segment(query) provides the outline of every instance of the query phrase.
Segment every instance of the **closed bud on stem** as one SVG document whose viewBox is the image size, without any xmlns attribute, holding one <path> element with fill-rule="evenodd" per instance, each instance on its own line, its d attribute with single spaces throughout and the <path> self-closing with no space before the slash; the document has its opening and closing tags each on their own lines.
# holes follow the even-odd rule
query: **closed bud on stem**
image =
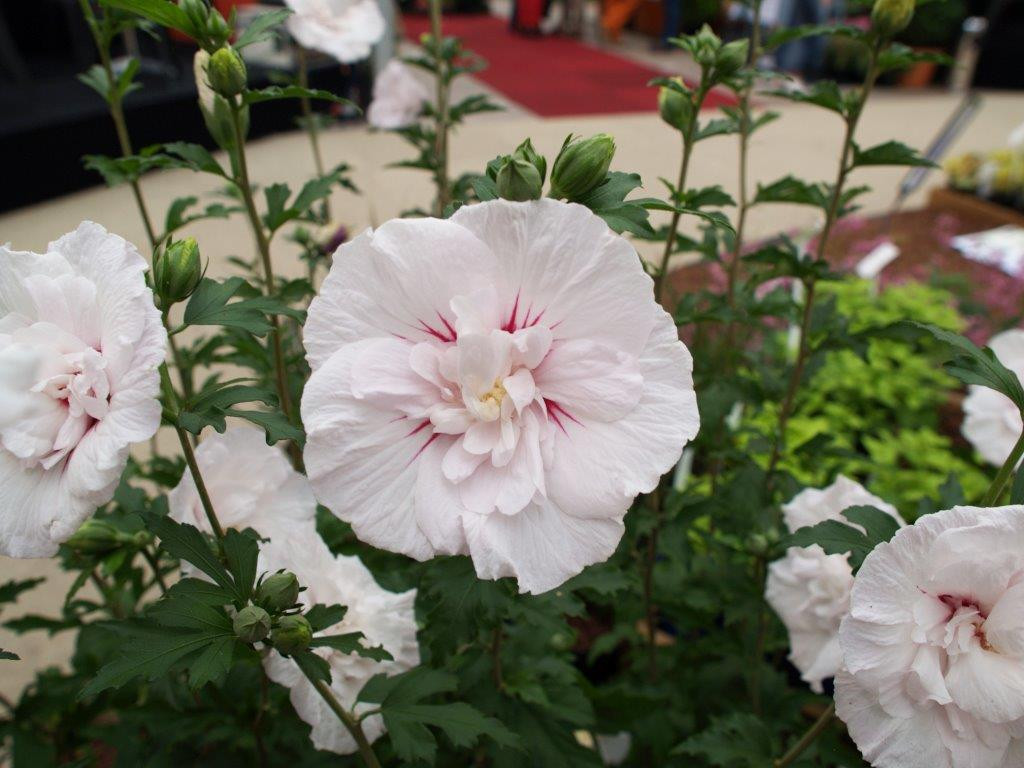
<svg viewBox="0 0 1024 768">
<path fill-rule="evenodd" d="M 292 607 L 298 600 L 300 586 L 296 577 L 292 572 L 282 571 L 268 577 L 261 582 L 256 591 L 256 601 L 268 611 L 276 613 Z"/>
<path fill-rule="evenodd" d="M 496 177 L 496 185 L 499 196 L 504 199 L 514 201 L 527 201 L 541 198 L 543 184 L 541 176 L 536 167 L 528 161 L 512 156 L 507 156 L 499 168 Z"/>
<path fill-rule="evenodd" d="M 895 35 L 907 27 L 913 17 L 915 4 L 914 0 L 876 0 L 871 13 L 872 29 L 885 38 L 889 38 Z"/>
<path fill-rule="evenodd" d="M 715 74 L 717 79 L 728 77 L 735 73 L 746 63 L 748 47 L 748 42 L 745 38 L 725 44 L 718 50 L 716 63 Z"/>
<path fill-rule="evenodd" d="M 231 30 L 230 26 L 221 14 L 215 9 L 211 8 L 208 13 L 206 27 L 206 32 L 211 42 L 216 46 L 224 46 L 230 38 L 231 34 Z"/>
<path fill-rule="evenodd" d="M 66 542 L 67 546 L 73 550 L 84 554 L 99 555 L 109 552 L 119 547 L 124 542 L 120 531 L 108 522 L 100 519 L 91 518 L 87 520 Z"/>
<path fill-rule="evenodd" d="M 615 152 L 615 144 L 612 137 L 602 133 L 586 139 L 568 139 L 553 164 L 551 179 L 551 197 L 564 198 L 570 201 L 578 200 L 594 189 L 604 181 Z"/>
<path fill-rule="evenodd" d="M 307 619 L 301 615 L 295 614 L 281 617 L 274 628 L 271 637 L 272 645 L 280 652 L 288 655 L 307 649 L 312 639 L 312 629 Z"/>
<path fill-rule="evenodd" d="M 546 158 L 535 151 L 529 138 L 519 145 L 513 154 L 513 157 L 528 162 L 534 166 L 539 174 L 542 185 L 546 177 L 547 165 Z"/>
<path fill-rule="evenodd" d="M 187 238 L 171 244 L 155 262 L 153 269 L 153 277 L 155 290 L 161 309 L 165 310 L 174 304 L 188 298 L 194 291 L 202 278 L 202 268 L 198 245 L 194 238 Z"/>
<path fill-rule="evenodd" d="M 662 120 L 672 127 L 681 131 L 686 130 L 693 115 L 693 104 L 689 94 L 668 86 L 662 86 L 659 90 L 658 100 L 659 112 Z M 687 90 L 683 80 L 678 77 L 673 77 L 672 81 L 682 89 Z"/>
<path fill-rule="evenodd" d="M 214 92 L 230 100 L 245 89 L 247 82 L 247 72 L 244 62 L 239 53 L 227 45 L 214 52 L 210 57 L 208 68 L 209 83 Z"/>
<path fill-rule="evenodd" d="M 236 144 L 235 131 L 231 107 L 225 98 L 214 91 L 209 82 L 209 68 L 210 54 L 203 50 L 198 50 L 194 58 L 194 73 L 200 110 L 209 132 L 219 146 L 226 150 L 231 150 Z M 248 106 L 244 106 L 240 113 L 243 139 L 248 132 Z"/>
<path fill-rule="evenodd" d="M 253 643 L 265 639 L 271 631 L 271 619 L 266 610 L 257 606 L 250 605 L 238 611 L 233 620 L 233 629 L 236 636 L 245 643 Z"/>
<path fill-rule="evenodd" d="M 718 52 L 721 46 L 721 40 L 712 30 L 708 24 L 704 24 L 695 36 L 692 51 L 695 59 L 702 68 L 711 66 L 715 64 Z"/>
</svg>

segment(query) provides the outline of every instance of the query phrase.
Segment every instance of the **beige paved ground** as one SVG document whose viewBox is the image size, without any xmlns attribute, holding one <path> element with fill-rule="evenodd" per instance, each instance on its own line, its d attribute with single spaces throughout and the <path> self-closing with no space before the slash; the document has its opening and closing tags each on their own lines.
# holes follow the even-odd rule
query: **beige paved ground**
<svg viewBox="0 0 1024 768">
<path fill-rule="evenodd" d="M 496 154 L 509 151 L 529 135 L 539 150 L 553 158 L 566 134 L 605 131 L 615 136 L 619 148 L 613 168 L 640 172 L 648 194 L 660 195 L 658 176 L 675 177 L 680 152 L 679 139 L 652 114 L 540 119 L 516 107 L 502 115 L 482 115 L 463 127 L 453 142 L 453 171 L 479 171 Z M 325 155 L 330 162 L 348 161 L 355 167 L 354 179 L 365 194 L 337 193 L 332 201 L 338 220 L 359 229 L 396 215 L 402 210 L 429 202 L 431 188 L 424 173 L 385 167 L 409 153 L 399 138 L 353 126 L 329 131 L 324 137 Z M 841 129 L 836 117 L 816 108 L 782 105 L 783 117 L 757 134 L 752 146 L 751 171 L 754 179 L 768 181 L 789 173 L 811 179 L 832 179 Z M 0 216 L 0 242 L 10 241 L 16 248 L 37 250 L 84 219 L 92 219 L 136 242 L 143 242 L 143 232 L 126 189 L 94 189 Z M 859 139 L 864 146 L 894 137 L 920 148 L 926 145 L 958 101 L 946 93 L 882 92 L 866 110 Z M 284 134 L 252 143 L 251 170 L 255 182 L 288 181 L 295 190 L 312 171 L 306 140 L 302 134 Z M 31 679 L 34 669 L 66 660 L 71 641 L 67 635 L 49 639 L 39 633 L 16 638 L 0 627 L 0 646 L 22 654 L 22 662 L 5 662 L 0 673 L 0 692 L 13 697 Z M 992 94 L 953 151 L 1000 146 L 1012 128 L 1024 120 L 1024 95 Z M 2 618 L 11 618 L 25 611 L 48 613 L 57 611 L 69 579 L 48 561 L 14 561 L 0 558 L 0 581 L 43 574 L 49 582 L 26 596 Z M 251 240 L 241 217 L 229 222 L 204 222 L 191 227 L 215 275 L 226 273 L 226 256 L 251 252 Z M 694 156 L 690 185 L 720 184 L 731 193 L 736 193 L 736 139 L 722 136 L 704 142 Z M 149 175 L 142 185 L 152 211 L 163 211 L 175 197 L 208 192 L 216 186 L 207 179 L 181 170 Z M 754 211 L 749 228 L 752 237 L 795 226 L 814 226 L 815 216 L 809 209 L 777 205 Z M 870 211 L 887 207 L 902 173 L 897 169 L 875 169 L 858 173 L 855 181 L 876 187 L 864 202 Z M 281 273 L 300 273 L 292 248 L 283 240 L 274 244 L 275 258 Z M 910 204 L 920 203 L 924 194 L 920 192 Z"/>
</svg>

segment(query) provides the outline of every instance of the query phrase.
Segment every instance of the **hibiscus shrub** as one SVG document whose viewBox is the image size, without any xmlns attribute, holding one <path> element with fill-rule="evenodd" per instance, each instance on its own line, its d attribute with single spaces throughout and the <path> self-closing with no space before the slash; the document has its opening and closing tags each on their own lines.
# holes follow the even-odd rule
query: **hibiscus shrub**
<svg viewBox="0 0 1024 768">
<path fill-rule="evenodd" d="M 958 334 L 962 324 L 944 293 L 916 286 L 881 292 L 849 278 L 822 258 L 832 229 L 865 190 L 850 180 L 862 166 L 928 164 L 901 143 L 857 144 L 858 119 L 878 77 L 925 57 L 891 41 L 912 17 L 912 0 L 877 0 L 870 27 L 809 27 L 724 44 L 707 28 L 676 41 L 701 66 L 699 81 L 658 80 L 660 117 L 682 140 L 678 175 L 663 198 L 639 197 L 640 177 L 613 167 L 612 136 L 570 137 L 550 164 L 527 139 L 474 174 L 449 178 L 451 128 L 487 101 L 448 102 L 452 78 L 481 64 L 443 31 L 439 0 L 420 54 L 407 61 L 435 78 L 432 97 L 399 61 L 378 78 L 370 120 L 409 139 L 435 181 L 434 214 L 393 220 L 351 238 L 329 228 L 331 190 L 349 184 L 344 163 L 325 171 L 312 101 L 341 99 L 306 87 L 303 53 L 297 82 L 252 90 L 240 51 L 285 26 L 299 43 L 348 61 L 364 57 L 384 26 L 375 0 L 290 1 L 239 30 L 202 0 L 82 0 L 101 62 L 82 78 L 108 101 L 123 154 L 86 159 L 112 185 L 128 185 L 148 231 L 147 260 L 134 245 L 88 221 L 38 255 L 0 247 L 0 550 L 12 557 L 56 556 L 75 577 L 58 616 L 29 613 L 4 624 L 12 632 L 76 633 L 69 668 L 43 670 L 0 720 L 0 746 L 14 765 L 579 766 L 1018 768 L 1024 763 L 1024 477 L 1014 473 L 1024 451 L 1024 331 L 1005 331 L 983 350 Z M 817 183 L 787 177 L 752 189 L 746 171 L 751 134 L 778 115 L 753 110 L 763 52 L 805 35 L 842 35 L 868 62 L 864 83 L 845 92 L 829 81 L 775 94 L 834 112 L 845 133 L 836 179 Z M 134 152 L 121 106 L 138 66 L 114 73 L 109 50 L 116 34 L 138 24 L 173 28 L 195 40 L 199 108 L 221 155 L 179 141 Z M 249 177 L 245 137 L 261 101 L 299 99 L 318 173 L 298 191 Z M 205 278 L 199 243 L 178 233 L 199 218 L 245 217 L 256 245 L 228 280 Z M 749 208 L 777 202 L 818 208 L 823 229 L 807 251 L 783 236 L 755 245 L 744 241 Z M 199 210 L 197 196 L 176 200 L 160 224 L 147 207 L 138 178 L 167 166 L 210 176 L 227 195 Z M 690 159 L 702 140 L 727 133 L 739 139 L 739 197 L 686 184 Z M 727 284 L 675 293 L 670 262 L 683 251 L 721 267 Z M 274 237 L 297 242 L 309 276 L 293 281 L 274 275 Z M 739 104 L 708 120 L 700 111 L 712 88 L 733 89 Z M 995 472 L 991 477 L 948 424 L 966 384 L 964 436 Z M 0 584 L 0 606 L 29 595 L 39 579 Z M 696 238 L 679 232 L 683 216 L 700 224 Z M 632 240 L 661 254 L 642 262 Z M 0 665 L 19 664 L 16 653 L 0 650 Z"/>
</svg>

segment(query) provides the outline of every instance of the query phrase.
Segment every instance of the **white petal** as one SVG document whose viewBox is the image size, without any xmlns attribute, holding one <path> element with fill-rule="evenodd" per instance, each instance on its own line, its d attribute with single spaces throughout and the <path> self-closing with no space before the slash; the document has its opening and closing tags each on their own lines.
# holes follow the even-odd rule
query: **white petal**
<svg viewBox="0 0 1024 768">
<path fill-rule="evenodd" d="M 61 480 L 61 464 L 55 470 L 25 469 L 19 460 L 0 449 L 0 554 L 18 558 L 49 557 L 56 554 L 59 543 L 72 534 L 95 509 L 88 501 L 70 495 Z"/>
<path fill-rule="evenodd" d="M 1009 723 L 1024 717 L 1024 667 L 1019 659 L 1011 658 L 979 648 L 953 657 L 946 675 L 946 684 L 953 699 L 957 706 L 983 720 L 993 723 Z"/>
<path fill-rule="evenodd" d="M 451 555 L 468 553 L 462 522 L 463 507 L 457 486 L 445 476 L 451 473 L 459 477 L 475 468 L 474 462 L 482 461 L 487 457 L 470 455 L 461 448 L 461 441 L 448 438 L 441 438 L 430 445 L 419 459 L 419 469 L 416 486 L 415 511 L 417 524 L 427 538 L 437 554 Z"/>
<path fill-rule="evenodd" d="M 657 325 L 638 361 L 644 384 L 643 395 L 635 408 L 619 421 L 605 422 L 576 417 L 570 412 L 555 412 L 553 416 L 558 425 L 554 431 L 553 457 L 548 477 L 548 493 L 555 504 L 574 515 L 583 516 L 617 515 L 623 513 L 638 493 L 652 491 L 662 475 L 676 464 L 687 441 L 695 436 L 699 427 L 699 417 L 692 382 L 692 360 L 686 347 L 679 341 L 671 318 L 659 308 L 649 306 L 648 310 L 658 318 Z"/>
<path fill-rule="evenodd" d="M 990 645 L 999 653 L 1019 659 L 1024 659 L 1024 580 L 1008 589 L 998 600 L 985 621 L 983 629 Z"/>
<path fill-rule="evenodd" d="M 806 488 L 798 494 L 789 502 L 782 505 L 786 525 L 791 533 L 802 527 L 811 526 L 829 519 L 837 520 L 853 525 L 842 516 L 843 510 L 853 506 L 873 506 L 888 513 L 902 525 L 903 521 L 895 507 L 871 493 L 860 484 L 842 475 L 838 475 L 833 483 L 824 489 Z"/>
<path fill-rule="evenodd" d="M 477 574 L 480 578 L 493 579 L 509 576 L 517 577 L 520 591 L 537 594 L 553 589 L 581 571 L 588 565 L 606 560 L 615 550 L 624 530 L 621 518 L 582 519 L 567 515 L 549 502 L 531 504 L 516 515 L 493 514 L 485 516 L 468 513 L 463 516 L 466 536 Z"/>
<path fill-rule="evenodd" d="M 553 330 L 555 339 L 589 339 L 611 345 L 626 353 L 638 355 L 651 333 L 655 318 L 650 311 L 654 285 L 644 271 L 635 251 L 628 241 L 610 231 L 604 221 L 582 206 L 547 199 L 523 203 L 496 201 L 481 205 L 463 206 L 450 220 L 470 230 L 495 252 L 502 274 L 502 305 L 517 310 L 509 328 L 513 330 L 541 322 Z"/>
<path fill-rule="evenodd" d="M 372 340 L 347 345 L 314 371 L 304 390 L 300 412 L 308 432 L 304 455 L 309 480 L 318 499 L 336 515 L 351 524 L 357 536 L 368 543 L 424 560 L 432 555 L 432 546 L 415 522 L 414 499 L 418 456 L 432 439 L 428 421 L 417 425 L 396 412 L 379 409 L 354 397 L 351 390 L 353 363 L 368 346 L 377 343 Z"/>
<path fill-rule="evenodd" d="M 588 340 L 574 340 L 554 344 L 550 352 L 536 371 L 536 380 L 544 398 L 555 402 L 575 417 L 605 422 L 611 422 L 621 419 L 634 409 L 644 393 L 644 380 L 636 359 L 605 345 Z"/>
</svg>

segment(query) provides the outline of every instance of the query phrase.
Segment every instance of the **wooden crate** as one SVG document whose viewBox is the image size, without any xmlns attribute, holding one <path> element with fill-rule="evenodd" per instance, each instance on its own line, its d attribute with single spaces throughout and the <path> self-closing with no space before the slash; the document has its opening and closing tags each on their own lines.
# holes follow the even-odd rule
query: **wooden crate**
<svg viewBox="0 0 1024 768">
<path fill-rule="evenodd" d="M 1024 213 L 1000 204 L 964 192 L 960 192 L 946 187 L 937 187 L 930 192 L 928 207 L 933 209 L 944 210 L 963 216 L 980 225 L 979 230 L 993 228 L 1005 225 L 1013 225 L 1024 227 Z"/>
</svg>

